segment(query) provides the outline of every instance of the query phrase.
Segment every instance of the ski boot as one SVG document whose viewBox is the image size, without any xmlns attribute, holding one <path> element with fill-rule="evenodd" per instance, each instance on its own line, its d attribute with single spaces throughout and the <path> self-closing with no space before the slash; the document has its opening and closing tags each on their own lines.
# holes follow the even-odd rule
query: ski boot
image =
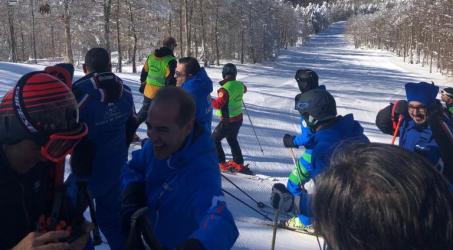
<svg viewBox="0 0 453 250">
<path fill-rule="evenodd" d="M 233 172 L 234 171 L 245 174 L 250 175 L 254 175 L 254 174 L 247 166 L 243 164 L 239 164 L 235 162 L 232 160 L 231 160 L 227 162 L 227 163 Z"/>
<path fill-rule="evenodd" d="M 230 172 L 230 167 L 227 162 L 222 162 L 220 163 L 219 164 L 219 168 L 221 172 Z"/>
<path fill-rule="evenodd" d="M 313 229 L 312 225 L 304 225 L 297 215 L 285 221 L 280 221 L 280 226 L 286 228 L 299 231 L 305 231 L 305 232 L 313 234 L 314 232 L 314 227 Z"/>
</svg>

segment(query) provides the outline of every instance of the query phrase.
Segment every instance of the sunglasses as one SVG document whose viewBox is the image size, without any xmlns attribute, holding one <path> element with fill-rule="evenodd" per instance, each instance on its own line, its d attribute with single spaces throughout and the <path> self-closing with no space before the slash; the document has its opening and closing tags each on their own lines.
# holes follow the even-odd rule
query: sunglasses
<svg viewBox="0 0 453 250">
<path fill-rule="evenodd" d="M 186 75 L 180 72 L 176 71 L 175 70 L 175 75 L 174 73 L 175 78 L 178 78 L 184 76 Z"/>
<path fill-rule="evenodd" d="M 427 110 L 428 109 L 424 106 L 420 106 L 410 105 L 408 107 L 408 111 L 411 112 L 415 111 L 422 114 L 426 114 Z"/>
<path fill-rule="evenodd" d="M 48 160 L 55 162 L 59 162 L 63 160 L 67 155 L 72 153 L 79 142 L 86 136 L 88 132 L 88 126 L 84 123 L 80 123 L 79 127 L 72 131 L 68 132 L 51 134 L 48 141 L 41 148 L 41 155 Z"/>
</svg>

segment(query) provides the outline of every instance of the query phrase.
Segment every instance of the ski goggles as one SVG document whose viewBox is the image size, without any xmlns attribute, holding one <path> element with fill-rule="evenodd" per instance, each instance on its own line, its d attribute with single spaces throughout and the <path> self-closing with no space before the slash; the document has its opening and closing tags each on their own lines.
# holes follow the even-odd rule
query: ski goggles
<svg viewBox="0 0 453 250">
<path fill-rule="evenodd" d="M 441 95 L 445 95 L 451 98 L 453 98 L 453 94 L 449 93 L 448 92 L 444 90 L 440 90 Z"/>
<path fill-rule="evenodd" d="M 81 140 L 86 136 L 88 132 L 88 128 L 85 123 L 81 123 L 75 130 L 68 132 L 59 133 L 55 133 L 50 135 L 48 140 L 41 148 L 41 155 L 48 160 L 55 162 L 59 162 L 63 160 L 67 155 L 72 153 L 74 149 Z"/>
</svg>

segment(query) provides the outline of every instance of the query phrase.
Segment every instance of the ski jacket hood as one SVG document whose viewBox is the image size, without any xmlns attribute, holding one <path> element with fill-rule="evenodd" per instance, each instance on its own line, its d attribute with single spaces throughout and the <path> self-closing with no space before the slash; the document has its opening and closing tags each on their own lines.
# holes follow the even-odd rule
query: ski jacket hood
<svg viewBox="0 0 453 250">
<path fill-rule="evenodd" d="M 174 56 L 173 51 L 170 49 L 166 47 L 162 47 L 158 49 L 155 49 L 154 54 L 156 57 L 160 57 L 161 59 L 161 57 L 170 56 Z"/>
<path fill-rule="evenodd" d="M 153 154 L 153 146 L 151 141 L 147 140 L 143 149 L 133 152 L 131 160 L 127 163 L 122 176 L 122 189 L 125 190 L 129 184 L 138 183 L 144 183 L 147 202 L 150 211 L 149 215 L 157 237 L 165 247 L 173 249 L 189 238 L 194 238 L 200 241 L 206 249 L 230 249 L 239 235 L 231 213 L 227 209 L 221 189 L 221 180 L 213 143 L 209 133 L 198 125 L 196 130 L 191 133 L 182 147 L 167 159 L 163 160 L 156 159 Z"/>
<path fill-rule="evenodd" d="M 207 74 L 204 68 L 201 68 L 196 74 L 189 78 L 183 83 L 181 87 L 189 93 L 194 99 L 196 106 L 196 121 L 197 121 L 206 128 L 207 131 L 211 131 L 212 113 L 212 107 L 210 99 L 210 95 L 213 90 L 213 83 Z"/>
</svg>

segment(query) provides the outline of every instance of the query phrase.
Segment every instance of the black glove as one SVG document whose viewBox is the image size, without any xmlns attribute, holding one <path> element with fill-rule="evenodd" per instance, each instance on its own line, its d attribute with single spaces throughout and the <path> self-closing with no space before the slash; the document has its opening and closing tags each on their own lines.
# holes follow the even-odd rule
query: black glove
<svg viewBox="0 0 453 250">
<path fill-rule="evenodd" d="M 285 147 L 290 148 L 297 148 L 298 146 L 294 144 L 294 142 L 295 136 L 289 134 L 285 134 L 283 138 L 283 143 Z"/>
<path fill-rule="evenodd" d="M 443 112 L 443 107 L 440 101 L 436 99 L 436 100 L 429 105 L 427 109 L 428 111 L 428 119 L 433 119 L 440 118 L 442 115 L 444 111 Z"/>
<path fill-rule="evenodd" d="M 199 240 L 195 239 L 190 239 L 183 242 L 183 243 L 176 248 L 176 250 L 205 250 L 205 248 Z"/>
<path fill-rule="evenodd" d="M 399 100 L 393 105 L 396 105 L 394 113 L 394 118 L 395 122 L 397 122 L 399 118 L 399 115 L 408 116 L 408 102 L 405 100 Z"/>
<path fill-rule="evenodd" d="M 287 189 L 284 184 L 280 183 L 277 183 L 272 186 L 271 202 L 274 209 L 279 209 L 285 212 L 289 212 L 292 211 L 293 207 L 293 203 L 294 199 L 292 194 Z"/>
<path fill-rule="evenodd" d="M 145 85 L 146 87 L 146 82 L 142 82 L 139 88 L 139 92 L 143 94 L 144 93 Z"/>
<path fill-rule="evenodd" d="M 91 176 L 92 167 L 92 163 L 96 155 L 96 147 L 94 143 L 86 138 L 85 138 L 76 146 L 71 156 L 70 161 L 71 169 L 72 173 L 79 177 L 87 177 Z"/>
<path fill-rule="evenodd" d="M 122 230 L 127 239 L 130 229 L 130 221 L 132 214 L 140 208 L 146 206 L 145 185 L 144 183 L 131 183 L 126 187 L 124 191 L 121 195 L 121 210 L 120 212 Z"/>
</svg>

